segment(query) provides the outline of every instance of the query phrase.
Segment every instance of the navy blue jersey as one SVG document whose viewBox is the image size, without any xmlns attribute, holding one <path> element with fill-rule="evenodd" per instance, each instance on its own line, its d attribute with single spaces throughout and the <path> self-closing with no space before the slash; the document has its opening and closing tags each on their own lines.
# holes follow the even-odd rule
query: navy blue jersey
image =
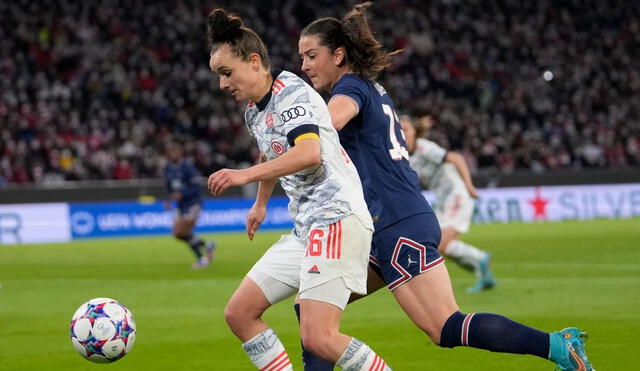
<svg viewBox="0 0 640 371">
<path fill-rule="evenodd" d="M 179 164 L 168 163 L 164 170 L 164 175 L 166 183 L 166 190 L 168 194 L 177 192 L 182 196 L 178 202 L 178 208 L 181 209 L 187 208 L 196 203 L 201 203 L 201 186 L 200 175 L 194 165 L 186 160 L 182 160 Z"/>
<path fill-rule="evenodd" d="M 332 97 L 339 95 L 351 98 L 358 108 L 358 114 L 339 131 L 340 142 L 357 168 L 362 184 L 366 201 L 377 231 L 413 215 L 433 211 L 421 193 L 417 175 L 410 167 L 406 144 L 393 103 L 383 87 L 379 84 L 352 74 L 345 74 L 335 85 L 331 93 Z"/>
</svg>

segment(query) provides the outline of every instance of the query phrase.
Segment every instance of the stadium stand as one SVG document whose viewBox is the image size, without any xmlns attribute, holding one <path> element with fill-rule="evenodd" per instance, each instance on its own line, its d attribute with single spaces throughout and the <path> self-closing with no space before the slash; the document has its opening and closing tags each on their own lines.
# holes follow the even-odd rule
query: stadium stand
<svg viewBox="0 0 640 371">
<path fill-rule="evenodd" d="M 187 152 L 204 175 L 223 167 L 242 167 L 254 161 L 258 152 L 243 125 L 243 108 L 218 89 L 216 77 L 209 71 L 205 29 L 206 14 L 215 6 L 225 6 L 243 15 L 269 46 L 273 65 L 299 73 L 297 39 L 299 30 L 316 17 L 342 14 L 353 2 L 300 0 L 223 2 L 199 1 L 153 1 L 99 0 L 73 1 L 15 0 L 0 3 L 0 186 L 12 183 L 58 184 L 66 180 L 158 178 L 164 162 L 163 143 L 174 136 L 187 141 Z M 437 118 L 432 137 L 446 147 L 463 152 L 476 175 L 489 172 L 511 173 L 515 171 L 544 172 L 567 169 L 639 167 L 640 163 L 640 41 L 640 3 L 617 0 L 515 1 L 479 0 L 457 1 L 381 0 L 372 9 L 374 26 L 388 49 L 405 49 L 380 79 L 394 97 L 399 112 L 427 112 Z"/>
</svg>

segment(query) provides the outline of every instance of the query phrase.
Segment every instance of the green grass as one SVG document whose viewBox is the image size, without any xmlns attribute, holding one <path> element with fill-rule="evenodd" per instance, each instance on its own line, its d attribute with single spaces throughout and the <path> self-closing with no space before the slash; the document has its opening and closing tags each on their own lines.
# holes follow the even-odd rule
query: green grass
<svg viewBox="0 0 640 371">
<path fill-rule="evenodd" d="M 180 370 L 251 370 L 252 366 L 241 349 L 240 342 L 228 331 L 223 318 L 223 307 L 243 275 L 279 234 L 260 232 L 253 243 L 240 234 L 214 235 L 219 244 L 218 259 L 208 270 L 190 271 L 191 257 L 187 249 L 167 236 L 157 237 L 83 241 L 64 244 L 0 246 L 0 370 Z M 494 290 L 477 295 L 467 295 L 463 289 L 473 283 L 473 277 L 452 264 L 448 264 L 457 298 L 462 311 L 499 313 L 534 327 L 550 331 L 573 325 L 588 330 L 590 337 L 587 348 L 590 359 L 599 371 L 639 369 L 640 359 L 637 342 L 640 326 L 637 316 L 640 306 L 640 219 L 627 220 L 474 226 L 464 240 L 493 252 L 498 287 Z M 531 356 L 501 354 L 471 349 L 443 349 L 433 345 L 406 317 L 386 290 L 382 290 L 350 306 L 344 316 L 343 331 L 368 343 L 396 370 L 553 370 L 552 363 Z M 115 298 L 128 306 L 135 316 L 139 332 L 133 352 L 112 365 L 93 364 L 76 355 L 69 338 L 69 321 L 76 308 L 88 299 L 105 296 Z M 289 352 L 296 369 L 300 369 L 297 323 L 289 300 L 268 310 L 266 320 L 278 333 Z"/>
</svg>

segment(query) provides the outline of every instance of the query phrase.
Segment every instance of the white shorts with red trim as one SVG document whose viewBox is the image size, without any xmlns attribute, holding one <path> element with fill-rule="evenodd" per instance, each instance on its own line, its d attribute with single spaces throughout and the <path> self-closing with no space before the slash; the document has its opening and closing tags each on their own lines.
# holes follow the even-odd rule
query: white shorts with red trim
<svg viewBox="0 0 640 371">
<path fill-rule="evenodd" d="M 282 287 L 281 292 L 276 293 L 273 287 L 267 287 L 263 284 L 265 275 L 291 288 L 297 288 L 298 293 L 321 285 L 341 277 L 348 289 L 352 292 L 362 295 L 366 294 L 367 269 L 372 235 L 372 231 L 367 229 L 354 214 L 349 216 L 331 225 L 324 227 L 311 228 L 308 238 L 304 240 L 299 239 L 292 235 L 283 235 L 280 240 L 273 245 L 251 269 L 247 275 L 258 284 L 272 304 L 271 300 L 280 301 L 296 292 L 292 292 L 287 296 L 287 287 Z"/>
</svg>

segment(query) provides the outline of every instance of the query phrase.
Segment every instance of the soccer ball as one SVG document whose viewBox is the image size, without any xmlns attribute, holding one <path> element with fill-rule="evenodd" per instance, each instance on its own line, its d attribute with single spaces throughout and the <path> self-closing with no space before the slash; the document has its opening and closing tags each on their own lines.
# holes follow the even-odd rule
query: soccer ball
<svg viewBox="0 0 640 371">
<path fill-rule="evenodd" d="M 115 300 L 108 298 L 95 298 L 81 305 L 73 315 L 70 326 L 70 333 L 72 344 L 79 354 L 90 361 L 98 363 L 106 363 L 113 362 L 125 356 L 133 347 L 136 336 L 136 326 L 132 314 L 126 307 Z"/>
</svg>

